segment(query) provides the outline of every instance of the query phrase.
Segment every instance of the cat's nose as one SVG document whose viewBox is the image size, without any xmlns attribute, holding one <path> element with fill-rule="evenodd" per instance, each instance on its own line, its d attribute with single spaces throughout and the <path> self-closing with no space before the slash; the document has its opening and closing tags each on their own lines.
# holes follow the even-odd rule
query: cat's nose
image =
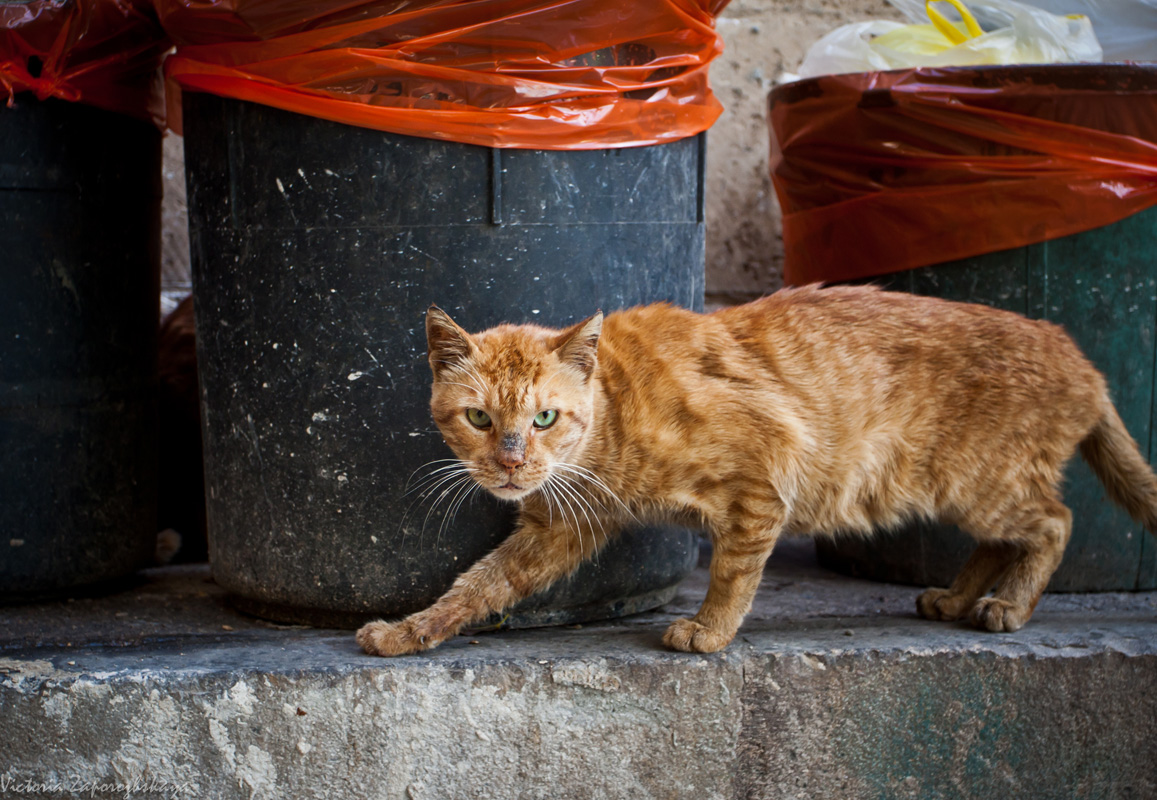
<svg viewBox="0 0 1157 800">
<path fill-rule="evenodd" d="M 525 451 L 511 450 L 501 450 L 497 458 L 499 464 L 508 470 L 512 470 L 521 467 L 525 462 Z"/>
<path fill-rule="evenodd" d="M 524 439 L 516 434 L 507 434 L 503 436 L 497 459 L 498 463 L 510 471 L 522 466 L 526 459 L 526 444 Z"/>
</svg>

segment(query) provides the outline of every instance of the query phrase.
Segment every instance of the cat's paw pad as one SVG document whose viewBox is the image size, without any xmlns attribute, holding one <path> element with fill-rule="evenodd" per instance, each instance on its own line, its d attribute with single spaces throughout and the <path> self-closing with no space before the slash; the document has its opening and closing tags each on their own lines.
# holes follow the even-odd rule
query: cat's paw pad
<svg viewBox="0 0 1157 800">
<path fill-rule="evenodd" d="M 415 634 L 414 627 L 408 620 L 393 623 L 377 621 L 366 624 L 356 632 L 356 639 L 363 651 L 370 655 L 393 656 L 416 653 L 426 649 L 430 646 L 420 637 Z"/>
<path fill-rule="evenodd" d="M 951 621 L 959 619 L 967 612 L 967 598 L 952 594 L 949 590 L 932 588 L 927 590 L 917 597 L 916 605 L 919 615 L 929 620 L 944 621 Z"/>
<path fill-rule="evenodd" d="M 733 637 L 714 630 L 690 619 L 678 619 L 670 625 L 663 637 L 663 643 L 669 648 L 686 652 L 712 653 L 722 649 L 727 646 Z"/>
<path fill-rule="evenodd" d="M 1013 632 L 1020 629 L 1027 621 L 1031 612 L 1008 601 L 992 597 L 981 598 L 973 607 L 970 616 L 971 621 L 976 627 L 981 628 L 994 632 Z"/>
</svg>

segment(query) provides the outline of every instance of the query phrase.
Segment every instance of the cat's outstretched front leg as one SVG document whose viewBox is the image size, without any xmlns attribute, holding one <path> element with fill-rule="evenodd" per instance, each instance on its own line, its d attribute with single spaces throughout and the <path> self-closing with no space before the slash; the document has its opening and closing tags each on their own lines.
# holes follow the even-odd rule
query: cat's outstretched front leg
<svg viewBox="0 0 1157 800">
<path fill-rule="evenodd" d="M 357 632 L 357 641 L 367 654 L 385 656 L 411 654 L 432 648 L 470 624 L 481 620 L 548 586 L 571 572 L 602 543 L 605 537 L 590 531 L 577 532 L 524 512 L 517 530 L 493 551 L 460 576 L 446 593 L 430 607 L 394 623 L 379 621 L 368 623 Z M 586 540 L 585 550 L 577 544 Z"/>
<path fill-rule="evenodd" d="M 712 558 L 710 564 L 710 581 L 707 595 L 698 613 L 691 619 L 679 619 L 670 625 L 663 638 L 664 644 L 673 649 L 689 652 L 709 653 L 721 650 L 730 643 L 751 606 L 767 560 L 783 527 L 777 524 L 767 527 L 734 529 L 728 534 L 714 537 Z"/>
</svg>

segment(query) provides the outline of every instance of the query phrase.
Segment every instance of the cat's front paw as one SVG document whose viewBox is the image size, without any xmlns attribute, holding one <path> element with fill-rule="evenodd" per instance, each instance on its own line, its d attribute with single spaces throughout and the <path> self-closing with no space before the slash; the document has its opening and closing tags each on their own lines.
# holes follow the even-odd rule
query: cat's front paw
<svg viewBox="0 0 1157 800">
<path fill-rule="evenodd" d="M 728 645 L 733 637 L 707 627 L 693 620 L 682 618 L 672 623 L 664 634 L 663 643 L 670 648 L 686 652 L 710 653 L 719 651 Z"/>
<path fill-rule="evenodd" d="M 981 599 L 973 606 L 970 616 L 972 623 L 977 627 L 986 629 L 993 632 L 1013 632 L 1019 630 L 1027 621 L 1031 613 L 1031 609 L 1027 609 L 1005 600 L 993 597 L 986 597 Z"/>
<path fill-rule="evenodd" d="M 367 654 L 382 656 L 395 656 L 416 653 L 427 649 L 437 643 L 428 643 L 425 637 L 418 635 L 412 622 L 408 619 L 393 623 L 377 621 L 366 624 L 356 632 L 356 641 Z"/>
<path fill-rule="evenodd" d="M 918 614 L 928 620 L 951 621 L 959 619 L 966 615 L 970 601 L 966 596 L 952 593 L 946 589 L 931 588 L 919 595 L 916 602 Z"/>
</svg>

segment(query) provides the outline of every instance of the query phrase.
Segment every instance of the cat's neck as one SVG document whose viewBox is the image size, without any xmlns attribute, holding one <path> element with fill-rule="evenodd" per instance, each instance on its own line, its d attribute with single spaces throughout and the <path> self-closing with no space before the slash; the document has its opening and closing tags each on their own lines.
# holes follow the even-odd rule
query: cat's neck
<svg viewBox="0 0 1157 800">
<path fill-rule="evenodd" d="M 571 457 L 582 468 L 594 469 L 605 465 L 613 456 L 611 449 L 615 437 L 607 435 L 606 425 L 613 424 L 613 401 L 608 395 L 598 367 L 597 366 L 591 377 L 593 397 L 591 418 L 588 431 L 582 442 Z"/>
<path fill-rule="evenodd" d="M 616 403 L 597 367 L 591 378 L 593 394 L 592 411 L 589 428 L 581 444 L 569 455 L 567 463 L 599 480 L 583 481 L 593 494 L 600 495 L 609 493 L 621 501 L 627 501 L 635 492 L 630 484 L 628 464 L 631 460 L 631 438 L 625 429 Z M 616 505 L 608 501 L 604 504 L 609 507 Z"/>
</svg>

